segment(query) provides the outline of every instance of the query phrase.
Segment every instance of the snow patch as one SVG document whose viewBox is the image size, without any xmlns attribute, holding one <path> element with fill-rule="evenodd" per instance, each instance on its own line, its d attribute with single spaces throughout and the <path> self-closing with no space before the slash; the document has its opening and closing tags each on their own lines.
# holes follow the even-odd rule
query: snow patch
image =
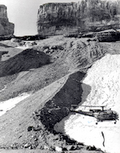
<svg viewBox="0 0 120 153">
<path fill-rule="evenodd" d="M 20 102 L 30 96 L 30 94 L 24 93 L 20 95 L 20 96 L 13 98 L 10 99 L 5 101 L 0 102 L 0 116 L 4 115 L 7 111 L 12 109 L 12 108 L 16 106 L 16 104 Z"/>
<path fill-rule="evenodd" d="M 16 48 L 24 50 L 30 48 L 29 46 L 16 46 L 18 47 L 14 47 Z"/>
</svg>

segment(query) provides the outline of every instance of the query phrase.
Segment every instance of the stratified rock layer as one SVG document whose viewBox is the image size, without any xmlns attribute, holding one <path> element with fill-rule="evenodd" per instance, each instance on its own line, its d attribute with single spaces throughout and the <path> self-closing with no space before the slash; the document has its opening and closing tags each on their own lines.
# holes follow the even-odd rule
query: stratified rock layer
<svg viewBox="0 0 120 153">
<path fill-rule="evenodd" d="M 38 33 L 44 35 L 53 35 L 71 33 L 75 32 L 88 31 L 97 31 L 109 29 L 112 27 L 117 28 L 119 27 L 119 17 L 120 11 L 119 13 L 120 3 L 117 1 L 111 2 L 99 0 L 100 1 L 92 0 L 82 0 L 77 3 L 48 3 L 40 6 L 38 12 L 38 17 L 37 21 Z"/>
<path fill-rule="evenodd" d="M 14 24 L 9 22 L 7 15 L 7 7 L 4 5 L 0 5 L 0 36 L 2 36 L 13 35 L 14 33 Z"/>
</svg>

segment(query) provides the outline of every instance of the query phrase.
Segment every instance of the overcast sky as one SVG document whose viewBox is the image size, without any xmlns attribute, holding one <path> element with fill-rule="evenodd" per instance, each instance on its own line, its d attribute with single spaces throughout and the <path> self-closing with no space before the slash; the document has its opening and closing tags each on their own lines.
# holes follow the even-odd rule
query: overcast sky
<svg viewBox="0 0 120 153">
<path fill-rule="evenodd" d="M 14 34 L 18 36 L 23 35 L 30 35 L 37 34 L 37 29 L 36 25 L 37 17 L 37 12 L 40 5 L 48 2 L 70 2 L 75 1 L 73 2 L 77 2 L 80 0 L 0 0 L 0 4 L 3 4 L 7 6 L 7 9 L 9 21 L 14 23 L 15 25 L 15 32 Z"/>
</svg>

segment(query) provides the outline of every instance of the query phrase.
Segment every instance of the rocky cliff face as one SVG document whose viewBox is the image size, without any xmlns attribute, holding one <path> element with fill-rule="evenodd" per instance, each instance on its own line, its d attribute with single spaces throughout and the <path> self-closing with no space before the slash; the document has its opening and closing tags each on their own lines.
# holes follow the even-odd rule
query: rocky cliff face
<svg viewBox="0 0 120 153">
<path fill-rule="evenodd" d="M 7 7 L 4 5 L 0 5 L 0 36 L 13 35 L 14 31 L 14 24 L 9 22 L 7 15 Z"/>
<path fill-rule="evenodd" d="M 120 4 L 117 0 L 113 2 L 111 2 L 104 0 L 81 0 L 80 2 L 76 3 L 51 3 L 45 4 L 40 6 L 38 12 L 38 21 L 37 19 L 38 32 L 39 34 L 50 35 L 60 34 L 64 34 L 68 32 L 72 32 L 91 31 L 99 31 L 100 29 L 104 30 L 104 28 L 106 29 L 112 26 L 117 27 L 119 26 L 119 8 Z M 107 26 L 106 28 L 104 27 Z"/>
<path fill-rule="evenodd" d="M 73 27 L 73 30 L 78 29 L 75 27 L 76 25 L 75 13 L 73 9 L 74 8 L 76 3 L 50 3 L 48 4 L 47 4 L 40 6 L 38 13 L 38 33 L 43 34 L 44 32 L 45 36 L 47 33 L 48 35 L 50 34 L 54 35 L 55 33 L 58 34 L 64 33 L 70 29 L 72 30 Z"/>
</svg>

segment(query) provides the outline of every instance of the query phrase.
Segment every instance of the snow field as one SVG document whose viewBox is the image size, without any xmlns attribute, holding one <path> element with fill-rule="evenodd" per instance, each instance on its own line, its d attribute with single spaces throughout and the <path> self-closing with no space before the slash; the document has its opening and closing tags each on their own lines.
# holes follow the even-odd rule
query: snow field
<svg viewBox="0 0 120 153">
<path fill-rule="evenodd" d="M 87 97 L 83 105 L 88 105 L 99 106 L 104 105 L 106 110 L 110 108 L 115 111 L 120 115 L 120 55 L 113 55 L 107 54 L 101 59 L 94 63 L 94 65 L 89 69 L 86 77 L 83 81 L 83 83 L 88 85 L 92 87 L 90 93 Z M 120 149 L 120 121 L 119 121 L 115 124 L 114 125 L 114 121 L 109 121 L 99 122 L 97 126 L 96 123 L 96 119 L 92 117 L 86 116 L 79 114 L 73 114 L 75 115 L 71 115 L 63 120 L 59 123 L 56 124 L 55 129 L 57 131 L 63 132 L 64 133 L 68 135 L 69 137 L 74 139 L 87 145 L 96 146 L 94 147 L 100 148 L 108 153 L 119 153 Z M 86 108 L 79 106 L 78 110 L 82 108 L 82 109 L 86 109 Z"/>
</svg>

